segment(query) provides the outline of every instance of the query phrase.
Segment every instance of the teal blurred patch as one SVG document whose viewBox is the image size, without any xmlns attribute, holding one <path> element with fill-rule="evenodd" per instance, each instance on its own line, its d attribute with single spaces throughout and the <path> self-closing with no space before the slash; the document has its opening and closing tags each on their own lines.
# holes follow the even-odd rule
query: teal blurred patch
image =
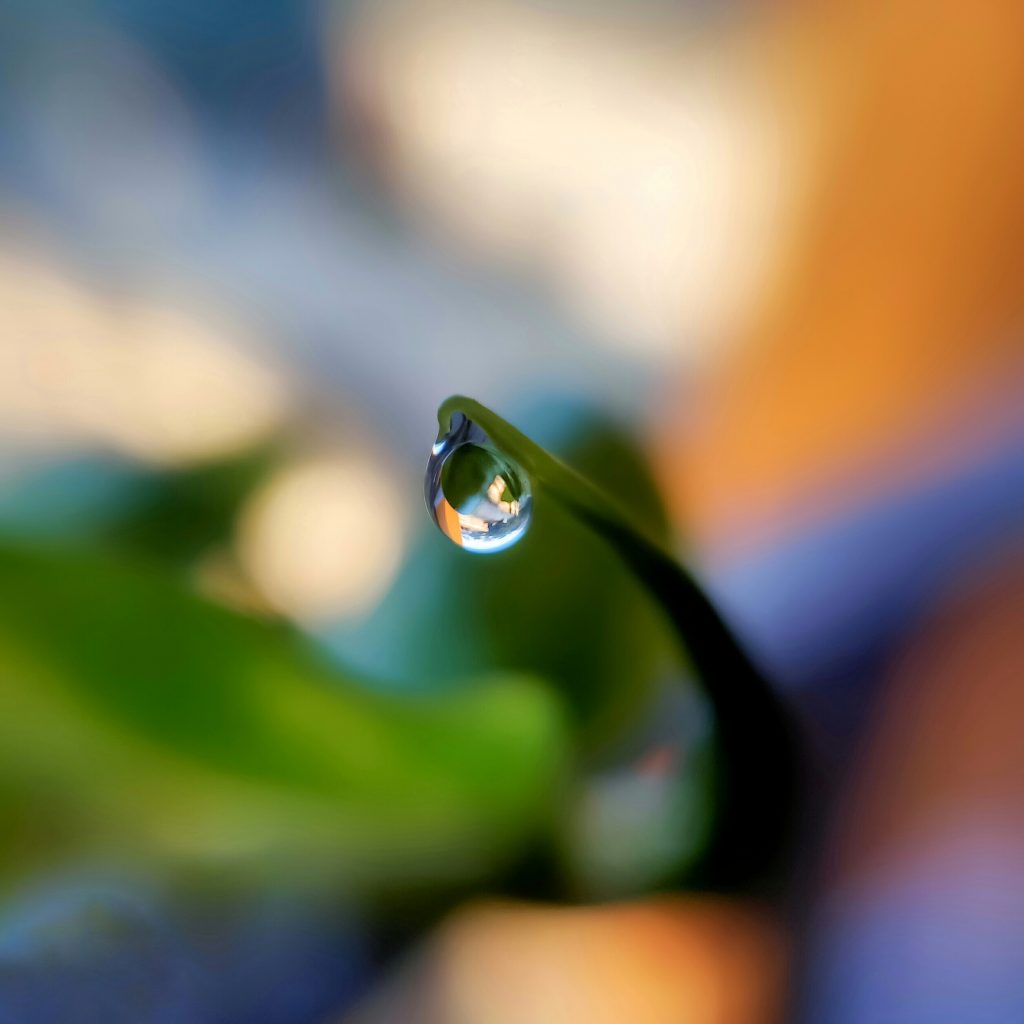
<svg viewBox="0 0 1024 1024">
<path fill-rule="evenodd" d="M 145 504 L 152 495 L 152 474 L 135 464 L 115 458 L 83 455 L 75 458 L 36 458 L 5 466 L 0 479 L 0 527 L 7 532 L 33 536 L 87 536 L 122 518 L 128 510 Z"/>
</svg>

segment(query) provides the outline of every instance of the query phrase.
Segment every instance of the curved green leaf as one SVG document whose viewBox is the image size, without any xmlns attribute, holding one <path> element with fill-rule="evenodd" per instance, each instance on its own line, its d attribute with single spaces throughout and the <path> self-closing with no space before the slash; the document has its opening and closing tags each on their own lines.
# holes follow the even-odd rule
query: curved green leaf
<svg viewBox="0 0 1024 1024">
<path fill-rule="evenodd" d="M 792 836 L 802 768 L 794 717 L 760 672 L 696 578 L 677 561 L 665 541 L 620 501 L 562 462 L 486 406 L 473 399 L 457 395 L 447 398 L 438 409 L 439 437 L 450 432 L 453 416 L 460 414 L 477 423 L 505 456 L 514 460 L 530 475 L 538 511 L 542 495 L 569 513 L 609 546 L 661 607 L 714 710 L 719 753 L 715 774 L 717 827 L 701 880 L 728 887 L 758 882 L 776 872 Z"/>
</svg>

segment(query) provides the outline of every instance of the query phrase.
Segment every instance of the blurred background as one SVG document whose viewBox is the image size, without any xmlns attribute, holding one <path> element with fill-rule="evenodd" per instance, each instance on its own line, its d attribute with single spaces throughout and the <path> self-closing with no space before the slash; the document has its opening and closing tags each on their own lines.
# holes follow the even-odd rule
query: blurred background
<svg viewBox="0 0 1024 1024">
<path fill-rule="evenodd" d="M 1024 205 L 1024 11 L 1019 5 L 623 0 L 224 0 L 7 0 L 0 24 L 0 1022 L 406 1023 L 410 1024 L 1012 1022 L 1024 1015 Z M 539 500 L 528 536 L 509 553 L 473 559 L 437 534 L 423 509 L 423 472 L 441 400 L 454 391 L 476 397 L 605 486 L 693 566 L 801 724 L 809 796 L 792 859 L 770 884 L 712 893 L 703 881 L 715 820 L 715 719 L 650 597 L 583 528 Z"/>
</svg>

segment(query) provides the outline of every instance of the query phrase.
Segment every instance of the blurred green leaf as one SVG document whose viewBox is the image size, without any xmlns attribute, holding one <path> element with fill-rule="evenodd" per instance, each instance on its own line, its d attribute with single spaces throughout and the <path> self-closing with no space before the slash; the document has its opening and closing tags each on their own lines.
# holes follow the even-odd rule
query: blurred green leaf
<svg viewBox="0 0 1024 1024">
<path fill-rule="evenodd" d="M 564 756 L 563 717 L 551 690 L 512 673 L 480 679 L 448 696 L 398 698 L 373 692 L 322 663 L 295 632 L 246 618 L 198 598 L 157 570 L 71 548 L 31 547 L 0 541 L 0 828 L 5 838 L 0 865 L 5 874 L 75 855 L 231 873 L 233 878 L 286 877 L 301 883 L 367 887 L 478 878 L 502 865 L 532 837 L 549 814 Z"/>
</svg>

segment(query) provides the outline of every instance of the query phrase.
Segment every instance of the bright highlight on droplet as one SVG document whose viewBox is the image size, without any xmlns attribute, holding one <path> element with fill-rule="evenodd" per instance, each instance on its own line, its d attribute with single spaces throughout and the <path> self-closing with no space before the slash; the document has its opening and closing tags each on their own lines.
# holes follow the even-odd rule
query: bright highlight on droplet
<svg viewBox="0 0 1024 1024">
<path fill-rule="evenodd" d="M 498 450 L 480 427 L 461 414 L 455 413 L 452 418 L 450 430 L 439 437 L 432 447 L 425 474 L 425 498 L 432 518 L 440 530 L 456 544 L 473 553 L 489 553 L 507 548 L 520 539 L 526 531 L 531 518 L 531 491 L 528 477 L 522 469 Z"/>
</svg>

